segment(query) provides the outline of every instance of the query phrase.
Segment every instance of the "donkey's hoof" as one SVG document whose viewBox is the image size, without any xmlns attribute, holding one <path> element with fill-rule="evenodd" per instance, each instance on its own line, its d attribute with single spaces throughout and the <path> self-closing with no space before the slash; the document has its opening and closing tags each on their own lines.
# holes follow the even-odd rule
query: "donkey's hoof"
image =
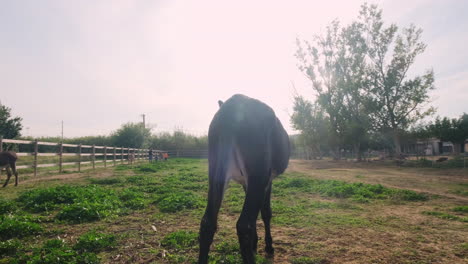
<svg viewBox="0 0 468 264">
<path fill-rule="evenodd" d="M 271 245 L 270 247 L 266 246 L 265 248 L 265 252 L 269 255 L 271 256 L 274 255 L 274 249 Z"/>
</svg>

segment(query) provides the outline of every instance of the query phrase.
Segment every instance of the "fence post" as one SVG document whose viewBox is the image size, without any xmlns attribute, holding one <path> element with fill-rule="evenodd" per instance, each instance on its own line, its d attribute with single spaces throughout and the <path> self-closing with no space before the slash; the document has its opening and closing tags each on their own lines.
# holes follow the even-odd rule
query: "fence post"
<svg viewBox="0 0 468 264">
<path fill-rule="evenodd" d="M 3 150 L 3 138 L 4 137 L 0 136 L 0 152 L 4 151 Z"/>
<path fill-rule="evenodd" d="M 129 165 L 130 163 L 130 148 L 127 148 L 127 159 Z"/>
<path fill-rule="evenodd" d="M 116 166 L 116 149 L 117 148 L 113 147 L 113 166 Z"/>
<path fill-rule="evenodd" d="M 94 170 L 95 168 L 95 146 L 93 143 L 92 148 L 92 166 Z"/>
<path fill-rule="evenodd" d="M 120 158 L 121 164 L 123 164 L 124 160 L 124 149 L 125 148 L 121 147 L 121 160 Z"/>
<path fill-rule="evenodd" d="M 37 165 L 38 149 L 38 140 L 35 140 L 34 143 L 34 161 L 33 165 L 34 169 L 34 177 L 38 176 L 37 175 L 38 163 Z"/>
<path fill-rule="evenodd" d="M 59 173 L 62 173 L 63 169 L 62 165 L 63 161 L 63 143 L 59 143 Z"/>
<path fill-rule="evenodd" d="M 104 158 L 103 163 L 104 161 L 104 167 L 107 167 L 106 162 L 107 151 L 107 147 L 105 145 L 104 147 Z"/>
<path fill-rule="evenodd" d="M 78 147 L 78 172 L 81 172 L 81 160 L 82 148 L 82 144 L 80 143 Z"/>
</svg>

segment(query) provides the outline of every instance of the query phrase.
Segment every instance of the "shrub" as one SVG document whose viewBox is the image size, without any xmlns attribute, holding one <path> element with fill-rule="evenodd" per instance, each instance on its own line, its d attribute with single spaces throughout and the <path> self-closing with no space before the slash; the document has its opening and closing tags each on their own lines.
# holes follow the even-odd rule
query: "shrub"
<svg viewBox="0 0 468 264">
<path fill-rule="evenodd" d="M 79 252 L 94 252 L 96 253 L 105 250 L 110 249 L 116 246 L 116 239 L 115 235 L 109 234 L 99 233 L 92 231 L 82 235 L 78 238 L 76 243 L 73 248 Z"/>
<path fill-rule="evenodd" d="M 4 239 L 19 238 L 37 234 L 42 231 L 42 227 L 38 224 L 33 222 L 31 218 L 22 216 L 23 217 L 13 216 L 0 216 L 0 238 Z"/>
<path fill-rule="evenodd" d="M 165 236 L 161 242 L 161 245 L 167 248 L 178 249 L 183 249 L 190 248 L 196 245 L 197 243 L 198 233 L 190 231 L 176 231 Z"/>
</svg>

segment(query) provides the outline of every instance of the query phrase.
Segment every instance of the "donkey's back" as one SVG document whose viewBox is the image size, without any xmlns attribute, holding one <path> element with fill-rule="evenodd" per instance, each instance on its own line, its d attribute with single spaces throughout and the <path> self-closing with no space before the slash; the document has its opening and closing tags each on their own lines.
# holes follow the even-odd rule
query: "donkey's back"
<svg viewBox="0 0 468 264">
<path fill-rule="evenodd" d="M 0 152 L 0 166 L 7 166 L 5 165 L 11 164 L 16 162 L 18 158 L 16 153 L 12 151 L 2 151 L 4 152 Z"/>
</svg>

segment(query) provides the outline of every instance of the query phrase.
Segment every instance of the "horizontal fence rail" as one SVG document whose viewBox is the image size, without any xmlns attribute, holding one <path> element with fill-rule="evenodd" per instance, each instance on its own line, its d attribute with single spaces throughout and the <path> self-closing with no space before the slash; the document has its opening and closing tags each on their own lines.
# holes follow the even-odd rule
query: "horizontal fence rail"
<svg viewBox="0 0 468 264">
<path fill-rule="evenodd" d="M 18 157 L 25 157 L 27 164 L 21 164 L 17 165 L 17 169 L 27 169 L 32 168 L 34 176 L 37 176 L 38 170 L 40 168 L 53 167 L 58 166 L 58 172 L 63 173 L 63 166 L 76 166 L 79 173 L 84 165 L 90 165 L 93 169 L 100 165 L 101 167 L 114 166 L 125 162 L 132 163 L 135 161 L 149 160 L 149 149 L 131 148 L 104 146 L 59 143 L 55 142 L 46 142 L 25 140 L 7 139 L 0 138 L 0 152 L 3 151 L 3 144 L 31 145 L 28 149 L 33 151 L 17 152 Z M 39 157 L 49 157 L 58 158 L 57 162 L 49 163 L 39 163 Z M 39 152 L 40 146 L 43 146 L 55 148 L 56 152 Z M 168 152 L 161 150 L 153 150 L 153 155 L 155 156 Z"/>
</svg>

